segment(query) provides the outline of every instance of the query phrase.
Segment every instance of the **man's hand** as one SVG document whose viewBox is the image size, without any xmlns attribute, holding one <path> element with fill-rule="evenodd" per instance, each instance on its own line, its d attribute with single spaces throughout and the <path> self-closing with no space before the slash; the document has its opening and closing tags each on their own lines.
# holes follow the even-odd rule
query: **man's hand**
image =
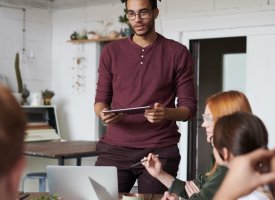
<svg viewBox="0 0 275 200">
<path fill-rule="evenodd" d="M 105 108 L 101 111 L 100 115 L 101 119 L 102 119 L 103 123 L 107 125 L 112 123 L 116 123 L 121 120 L 124 116 L 124 114 L 122 113 L 114 114 L 116 113 L 103 113 L 104 110 L 108 110 L 109 109 Z"/>
<path fill-rule="evenodd" d="M 149 122 L 154 123 L 158 123 L 164 120 L 180 121 L 184 121 L 189 119 L 190 114 L 190 110 L 186 107 L 185 106 L 181 106 L 176 108 L 168 108 L 163 105 L 159 103 L 155 103 L 153 109 L 149 109 L 145 111 L 145 116 Z"/>
<path fill-rule="evenodd" d="M 159 103 L 155 103 L 153 109 L 149 109 L 145 111 L 145 116 L 149 122 L 154 123 L 158 123 L 162 121 L 164 118 L 165 120 L 165 116 L 166 112 L 165 109 L 163 105 Z"/>
</svg>

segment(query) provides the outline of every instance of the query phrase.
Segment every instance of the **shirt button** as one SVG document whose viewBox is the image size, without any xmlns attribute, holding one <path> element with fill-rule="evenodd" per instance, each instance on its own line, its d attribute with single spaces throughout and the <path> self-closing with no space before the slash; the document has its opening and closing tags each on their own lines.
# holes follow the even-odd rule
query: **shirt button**
<svg viewBox="0 0 275 200">
<path fill-rule="evenodd" d="M 141 55 L 141 58 L 145 57 L 143 56 L 145 55 Z"/>
<path fill-rule="evenodd" d="M 143 52 L 146 50 L 142 49 Z"/>
<path fill-rule="evenodd" d="M 140 62 L 141 66 L 143 63 L 144 62 Z"/>
</svg>

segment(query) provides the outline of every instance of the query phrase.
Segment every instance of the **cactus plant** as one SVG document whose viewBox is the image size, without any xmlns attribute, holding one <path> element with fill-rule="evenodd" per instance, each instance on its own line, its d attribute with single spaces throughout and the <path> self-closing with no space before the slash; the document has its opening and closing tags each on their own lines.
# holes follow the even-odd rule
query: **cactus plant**
<svg viewBox="0 0 275 200">
<path fill-rule="evenodd" d="M 20 70 L 19 61 L 19 53 L 16 53 L 15 62 L 15 69 L 17 81 L 18 87 L 18 92 L 21 93 L 22 93 L 23 89 L 23 83 Z"/>
</svg>

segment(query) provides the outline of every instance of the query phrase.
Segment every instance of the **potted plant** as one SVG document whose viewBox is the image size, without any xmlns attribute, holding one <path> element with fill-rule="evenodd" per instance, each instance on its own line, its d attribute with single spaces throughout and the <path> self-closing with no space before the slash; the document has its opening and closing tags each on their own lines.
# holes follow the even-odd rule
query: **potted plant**
<svg viewBox="0 0 275 200">
<path fill-rule="evenodd" d="M 56 94 L 52 91 L 47 89 L 43 91 L 42 92 L 42 96 L 44 103 L 44 105 L 51 105 L 51 98 Z"/>
<path fill-rule="evenodd" d="M 51 196 L 45 195 L 41 195 L 40 197 L 34 198 L 32 199 L 35 200 L 58 200 L 59 199 L 58 195 L 54 193 L 55 194 L 49 195 Z"/>
<path fill-rule="evenodd" d="M 133 31 L 130 25 L 129 24 L 128 20 L 126 16 L 127 9 L 124 9 L 124 15 L 119 16 L 119 22 L 122 24 L 127 24 L 127 28 L 121 28 L 121 33 L 120 31 L 121 36 L 130 36 L 133 32 Z"/>
</svg>

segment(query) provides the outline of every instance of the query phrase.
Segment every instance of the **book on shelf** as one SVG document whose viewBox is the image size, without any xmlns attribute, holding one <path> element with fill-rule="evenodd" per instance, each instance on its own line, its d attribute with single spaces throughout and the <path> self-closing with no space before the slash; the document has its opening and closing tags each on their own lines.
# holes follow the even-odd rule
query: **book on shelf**
<svg viewBox="0 0 275 200">
<path fill-rule="evenodd" d="M 28 123 L 27 126 L 27 130 L 32 130 L 47 129 L 52 129 L 54 128 L 47 123 Z"/>
<path fill-rule="evenodd" d="M 47 129 L 27 129 L 26 132 L 25 141 L 27 142 L 31 141 L 35 141 L 52 140 L 56 140 L 61 139 L 59 135 L 57 134 L 55 129 L 51 128 Z"/>
<path fill-rule="evenodd" d="M 39 125 L 43 126 L 44 125 L 45 126 L 50 124 L 46 121 L 47 122 L 29 122 L 28 121 L 27 126 L 31 126 L 29 127 L 34 126 L 39 126 Z"/>
<path fill-rule="evenodd" d="M 54 128 L 50 126 L 30 126 L 32 127 L 27 127 L 27 130 L 49 130 Z"/>
</svg>

